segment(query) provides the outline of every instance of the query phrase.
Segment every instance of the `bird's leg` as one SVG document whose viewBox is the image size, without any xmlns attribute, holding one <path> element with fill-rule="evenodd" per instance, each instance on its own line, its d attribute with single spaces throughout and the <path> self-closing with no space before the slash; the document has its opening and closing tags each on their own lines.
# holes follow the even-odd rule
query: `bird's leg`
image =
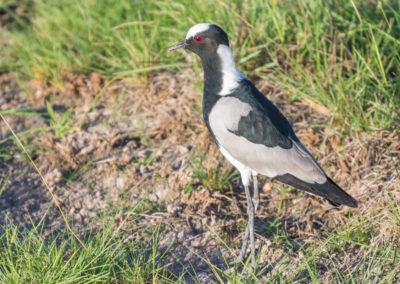
<svg viewBox="0 0 400 284">
<path fill-rule="evenodd" d="M 254 210 L 255 214 L 257 211 L 260 199 L 259 194 L 259 190 L 258 185 L 257 174 L 253 175 L 253 196 Z"/>
<path fill-rule="evenodd" d="M 254 212 L 256 212 L 259 204 L 259 192 L 257 176 L 253 174 L 253 196 Z M 249 222 L 246 227 L 245 235 L 243 240 L 242 245 L 239 256 L 238 257 L 237 262 L 241 262 L 244 258 L 245 253 L 247 248 L 247 244 L 249 236 L 249 231 L 250 233 L 249 226 Z"/>
<path fill-rule="evenodd" d="M 245 185 L 245 190 L 247 201 L 248 222 L 247 227 L 248 225 L 249 231 L 250 242 L 251 250 L 251 268 L 250 272 L 251 274 L 254 270 L 255 265 L 256 263 L 255 254 L 255 250 L 254 229 L 254 208 L 248 184 L 246 187 Z"/>
<path fill-rule="evenodd" d="M 244 258 L 245 253 L 247 248 L 247 244 L 249 236 L 249 231 L 250 233 L 249 227 L 249 223 L 248 221 L 246 228 L 245 235 L 243 239 L 241 248 L 240 253 L 238 257 L 237 262 L 242 262 L 242 261 Z"/>
</svg>

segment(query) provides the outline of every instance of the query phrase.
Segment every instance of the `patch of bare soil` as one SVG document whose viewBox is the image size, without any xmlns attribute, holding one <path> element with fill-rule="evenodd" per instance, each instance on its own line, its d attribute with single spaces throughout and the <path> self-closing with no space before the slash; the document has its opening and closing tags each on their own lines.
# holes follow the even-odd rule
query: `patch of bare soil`
<svg viewBox="0 0 400 284">
<path fill-rule="evenodd" d="M 30 148 L 36 162 L 65 210 L 73 221 L 75 229 L 83 231 L 95 226 L 101 214 L 113 212 L 110 218 L 122 233 L 140 241 L 139 229 L 161 224 L 163 228 L 160 243 L 161 248 L 171 247 L 166 261 L 174 263 L 168 268 L 174 273 L 195 269 L 200 281 L 210 281 L 214 277 L 211 269 L 199 256 L 224 269 L 228 268 L 224 260 L 232 260 L 239 250 L 226 248 L 220 241 L 219 236 L 232 247 L 231 240 L 238 248 L 244 233 L 243 226 L 246 220 L 246 207 L 244 194 L 239 181 L 233 183 L 233 193 L 210 190 L 197 183 L 193 192 L 187 193 L 181 189 L 192 182 L 193 171 L 190 162 L 198 147 L 206 154 L 207 168 L 212 169 L 216 164 L 219 153 L 212 141 L 202 120 L 200 95 L 182 74 L 155 73 L 147 82 L 115 82 L 95 99 L 107 82 L 97 72 L 89 75 L 65 75 L 62 89 L 37 81 L 29 82 L 30 95 L 23 91 L 10 74 L 0 75 L 0 105 L 2 110 L 30 107 L 40 112 L 46 112 L 44 101 L 49 99 L 59 116 L 70 107 L 74 108 L 71 118 L 72 125 L 67 133 L 56 138 L 52 131 L 43 131 L 24 139 Z M 292 245 L 317 242 L 321 237 L 321 232 L 332 231 L 334 226 L 347 224 L 353 221 L 350 212 L 369 212 L 374 208 L 376 226 L 382 233 L 370 242 L 390 241 L 398 242 L 398 235 L 392 233 L 392 223 L 378 221 L 394 214 L 390 208 L 388 197 L 399 201 L 400 194 L 395 166 L 400 160 L 400 132 L 344 137 L 314 125 L 327 124 L 329 119 L 324 109 L 306 102 L 290 102 L 284 94 L 260 81 L 258 85 L 292 122 L 298 136 L 317 158 L 330 176 L 350 194 L 359 200 L 360 208 L 336 210 L 319 198 L 300 193 L 296 190 L 277 190 L 283 187 L 262 177 L 261 202 L 256 220 L 258 243 L 265 242 L 261 256 L 261 263 L 271 267 L 263 277 L 268 277 L 276 262 L 290 249 L 295 262 L 301 255 L 303 250 L 292 250 L 287 244 L 277 242 L 266 228 L 270 222 L 278 217 L 278 225 L 291 237 Z M 0 224 L 4 224 L 7 216 L 18 224 L 28 226 L 45 215 L 45 235 L 64 226 L 59 214 L 52 204 L 51 197 L 28 162 L 10 140 L 3 140 L 11 135 L 4 123 L 0 121 L 0 149 L 4 155 L 0 157 L 0 180 L 9 180 L 0 198 Z M 16 132 L 50 126 L 47 116 L 6 115 L 8 120 Z M 338 266 L 356 263 L 363 257 L 363 251 L 349 248 L 347 264 L 338 258 Z M 133 210 L 136 205 L 144 208 L 134 226 L 128 221 L 134 217 Z M 321 270 L 321 279 L 325 279 L 324 270 Z M 281 213 L 277 217 L 278 206 Z"/>
</svg>

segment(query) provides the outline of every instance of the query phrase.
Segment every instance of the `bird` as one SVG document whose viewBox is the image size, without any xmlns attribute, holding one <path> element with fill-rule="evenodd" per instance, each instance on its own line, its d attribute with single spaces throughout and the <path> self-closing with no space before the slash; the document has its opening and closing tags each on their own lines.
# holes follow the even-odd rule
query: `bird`
<svg viewBox="0 0 400 284">
<path fill-rule="evenodd" d="M 238 258 L 238 262 L 242 261 L 247 250 L 249 241 L 251 250 L 251 263 L 250 272 L 253 272 L 256 265 L 254 230 L 254 219 L 260 200 L 257 178 L 259 174 L 315 195 L 323 197 L 336 207 L 344 205 L 357 208 L 357 201 L 348 194 L 329 177 L 296 135 L 289 122 L 274 104 L 264 95 L 237 69 L 227 33 L 217 25 L 209 23 L 201 23 L 193 26 L 189 29 L 184 40 L 168 48 L 169 51 L 180 49 L 186 49 L 200 56 L 204 73 L 204 83 L 202 107 L 204 120 L 212 138 L 225 158 L 239 171 L 247 200 L 247 209 L 248 219 L 245 233 Z M 253 189 L 251 195 L 250 186 L 251 182 Z"/>
</svg>

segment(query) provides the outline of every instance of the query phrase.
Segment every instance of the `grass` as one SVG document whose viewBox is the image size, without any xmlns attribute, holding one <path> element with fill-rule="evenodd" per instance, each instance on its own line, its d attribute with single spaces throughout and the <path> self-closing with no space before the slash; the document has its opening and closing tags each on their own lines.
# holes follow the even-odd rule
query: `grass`
<svg viewBox="0 0 400 284">
<path fill-rule="evenodd" d="M 170 248 L 160 249 L 159 242 L 163 237 L 163 227 L 155 226 L 135 231 L 143 241 L 135 241 L 118 225 L 108 222 L 95 231 L 86 233 L 83 239 L 88 249 L 83 249 L 74 237 L 65 232 L 59 232 L 46 238 L 42 235 L 43 223 L 24 229 L 7 220 L 6 224 L 0 228 L 0 282 L 5 283 L 23 283 L 27 282 L 54 283 L 88 283 L 97 282 L 150 283 L 180 283 L 186 277 L 200 284 L 199 276 L 196 271 L 183 270 L 181 274 L 176 275 L 169 269 L 172 264 L 166 260 Z M 332 283 L 392 283 L 399 279 L 400 269 L 399 248 L 395 243 L 378 239 L 371 244 L 370 239 L 378 235 L 378 222 L 373 222 L 369 219 L 359 215 L 356 221 L 344 227 L 338 227 L 336 232 L 323 234 L 308 245 L 299 243 L 295 246 L 289 244 L 293 239 L 280 229 L 274 233 L 282 235 L 279 239 L 286 239 L 286 244 L 278 240 L 273 241 L 268 250 L 269 253 L 278 253 L 282 256 L 276 261 L 268 261 L 265 265 L 257 267 L 257 271 L 252 277 L 252 283 L 258 283 L 264 274 L 268 272 L 268 283 L 285 282 L 304 282 L 321 283 L 320 271 L 328 269 L 329 274 L 324 276 Z M 235 265 L 232 270 L 227 258 L 225 258 L 225 267 L 217 267 L 208 259 L 198 255 L 202 259 L 211 267 L 218 282 L 247 283 L 248 277 Z M 351 266 L 338 266 L 339 258 L 353 257 L 358 260 Z M 353 233 L 362 228 L 367 236 L 363 239 Z M 220 246 L 230 248 L 220 237 Z M 355 255 L 349 250 L 354 250 L 354 246 L 359 254 Z M 383 216 L 377 216 L 381 222 Z M 262 250 L 262 245 L 259 250 L 259 256 Z"/>
<path fill-rule="evenodd" d="M 9 174 L 5 180 L 1 179 L 3 180 L 0 180 L 0 196 L 1 196 L 5 189 L 10 178 L 10 176 Z"/>
<path fill-rule="evenodd" d="M 48 132 L 52 137 L 56 139 L 60 139 L 73 130 L 74 127 L 76 127 L 72 121 L 71 116 L 74 110 L 72 106 L 64 112 L 60 113 L 54 109 L 50 102 L 46 100 L 46 111 L 43 110 L 45 109 L 24 108 L 13 109 L 0 111 L 1 114 L 6 115 L 15 115 L 31 117 L 40 117 L 46 120 L 48 127 L 42 127 L 31 129 L 25 130 L 18 133 L 19 136 L 28 137 L 36 132 L 40 132 L 43 133 Z M 11 136 L 4 139 L 0 140 L 0 144 L 1 144 L 15 138 Z"/>
<path fill-rule="evenodd" d="M 110 0 L 88 1 L 63 1 L 47 0 L 19 1 L 8 0 L 0 4 L 0 10 L 12 15 L 13 21 L 0 30 L 0 41 L 5 43 L 0 51 L 0 72 L 12 72 L 23 84 L 29 80 L 45 81 L 62 89 L 64 76 L 72 72 L 77 74 L 99 72 L 110 81 L 92 100 L 91 109 L 110 83 L 123 79 L 145 81 L 153 70 L 178 69 L 184 73 L 184 66 L 193 66 L 196 75 L 188 79 L 201 90 L 200 63 L 193 54 L 188 57 L 194 61 L 187 64 L 187 52 L 166 53 L 167 46 L 183 39 L 188 28 L 197 22 L 215 22 L 228 32 L 239 69 L 252 79 L 263 80 L 282 90 L 294 99 L 306 99 L 323 106 L 333 118 L 335 131 L 356 136 L 361 130 L 370 132 L 395 129 L 399 125 L 400 91 L 399 71 L 400 2 L 380 2 L 344 0 L 280 1 L 266 1 L 258 0 L 217 2 L 213 1 L 144 1 Z M 86 250 L 68 232 L 56 232 L 45 239 L 42 224 L 24 229 L 8 221 L 0 230 L 0 282 L 11 283 L 38 282 L 51 283 L 64 282 L 79 283 L 102 282 L 147 283 L 154 282 L 181 283 L 187 277 L 200 284 L 200 278 L 195 271 L 174 275 L 168 267 L 177 263 L 168 263 L 165 257 L 168 251 L 161 251 L 159 243 L 164 229 L 157 226 L 135 232 L 143 237 L 141 242 L 132 241 L 118 226 L 110 223 L 86 235 L 82 232 Z M 400 278 L 399 243 L 400 214 L 398 201 L 386 194 L 388 209 L 384 213 L 374 209 L 347 216 L 352 221 L 335 225 L 332 232 L 321 231 L 317 236 L 310 236 L 305 243 L 294 234 L 288 233 L 281 224 L 283 201 L 279 204 L 276 218 L 262 226 L 261 235 L 267 235 L 272 242 L 267 253 L 281 255 L 275 260 L 267 260 L 265 265 L 258 268 L 251 281 L 258 283 L 267 275 L 270 283 L 285 282 L 392 283 Z M 31 109 L 3 110 L 1 114 L 7 114 L 43 117 L 48 125 L 35 129 L 29 129 L 17 134 L 26 141 L 28 151 L 34 153 L 38 146 L 30 142 L 31 137 L 45 134 L 59 140 L 78 127 L 72 120 L 73 108 L 58 112 L 47 101 L 45 109 L 42 113 Z M 195 183 L 212 190 L 229 190 L 237 177 L 231 166 L 218 160 L 210 163 L 200 149 L 191 161 L 192 181 L 185 190 L 192 191 Z M 229 260 L 225 259 L 226 267 L 218 267 L 209 260 L 204 258 L 219 282 L 246 283 L 246 278 L 236 266 L 230 271 Z M 12 137 L 0 139 L 0 160 L 6 162 L 13 159 L 15 150 L 10 150 Z M 143 209 L 124 208 L 134 215 L 164 210 L 156 204 L 143 200 Z M 110 209 L 101 217 L 105 220 L 122 211 L 121 206 L 109 200 Z M 131 161 L 140 165 L 153 165 L 155 152 L 146 152 L 144 158 Z M 73 182 L 89 163 L 72 172 L 65 172 L 64 181 Z M 7 193 L 8 177 L 0 181 L 0 197 Z M 400 186 L 399 166 L 394 152 L 393 161 Z M 120 200 L 125 200 L 128 188 L 120 188 Z M 231 250 L 232 243 L 228 245 L 218 236 L 221 246 Z M 118 106 L 126 95 L 123 89 L 118 96 Z M 22 14 L 12 7 L 16 3 L 24 9 Z M 381 224 L 389 224 L 390 231 L 382 233 L 386 228 Z M 282 199 L 287 193 L 286 188 L 280 191 Z M 111 110 L 115 116 L 119 111 L 117 106 Z M 84 124 L 88 110 L 79 125 Z M 88 185 L 93 184 L 93 180 L 87 180 Z"/>
<path fill-rule="evenodd" d="M 193 172 L 191 180 L 184 189 L 187 192 L 191 192 L 195 187 L 196 189 L 196 184 L 201 185 L 205 188 L 211 190 L 228 191 L 232 191 L 232 185 L 238 178 L 238 173 L 231 165 L 226 163 L 222 163 L 222 156 L 223 155 L 219 154 L 218 158 L 214 160 L 214 157 L 210 156 L 206 157 L 200 147 L 197 147 L 197 151 L 196 155 L 192 156 L 191 163 L 192 172 Z"/>
<path fill-rule="evenodd" d="M 0 282 L 5 283 L 96 283 L 102 282 L 147 283 L 168 280 L 168 276 L 166 266 L 160 264 L 167 251 L 162 252 L 158 249 L 159 227 L 153 228 L 147 242 L 139 243 L 134 240 L 125 239 L 111 230 L 109 226 L 104 226 L 96 232 L 86 234 L 84 239 L 87 244 L 86 250 L 71 236 L 64 232 L 45 238 L 42 235 L 43 223 L 28 230 L 21 230 L 9 220 L 0 233 Z"/>
<path fill-rule="evenodd" d="M 199 61 L 189 64 L 179 59 L 179 53 L 167 53 L 166 47 L 182 39 L 189 27 L 198 22 L 214 22 L 223 27 L 229 33 L 239 69 L 252 78 L 265 79 L 284 90 L 294 98 L 307 98 L 327 108 L 334 117 L 337 124 L 342 131 L 353 134 L 361 130 L 370 131 L 394 128 L 399 121 L 398 110 L 400 106 L 399 92 L 400 88 L 398 77 L 399 56 L 400 14 L 397 2 L 372 2 L 344 0 L 323 0 L 284 2 L 255 0 L 231 2 L 195 1 L 188 5 L 183 0 L 175 1 L 54 1 L 34 0 L 31 8 L 26 9 L 28 16 L 17 14 L 9 10 L 10 0 L 1 5 L 13 15 L 17 24 L 2 32 L 8 43 L 1 52 L 0 70 L 14 72 L 18 77 L 49 81 L 61 87 L 63 75 L 70 72 L 85 73 L 97 71 L 111 78 L 139 76 L 145 78 L 150 71 L 189 65 L 198 65 Z M 28 0 L 19 5 L 28 5 Z"/>
<path fill-rule="evenodd" d="M 46 101 L 46 105 L 47 111 L 49 115 L 49 122 L 50 126 L 54 133 L 54 138 L 59 139 L 63 137 L 68 133 L 71 131 L 74 126 L 74 124 L 71 119 L 71 115 L 73 111 L 73 107 L 71 107 L 62 114 L 61 117 L 58 117 L 49 101 Z"/>
<path fill-rule="evenodd" d="M 58 111 L 56 112 L 50 102 L 46 100 L 46 109 L 22 108 L 0 111 L 0 114 L 5 115 L 16 115 L 30 117 L 38 117 L 42 118 L 47 122 L 47 126 L 44 125 L 39 127 L 27 129 L 19 132 L 17 134 L 23 141 L 25 146 L 28 151 L 34 158 L 42 152 L 41 145 L 33 142 L 34 138 L 40 136 L 47 136 L 56 139 L 60 139 L 64 137 L 69 133 L 78 127 L 72 120 L 73 107 L 71 107 L 64 112 Z M 12 135 L 0 140 L 0 157 L 7 161 L 11 160 L 15 157 L 14 153 L 10 150 L 10 141 L 15 141 L 15 137 Z"/>
</svg>

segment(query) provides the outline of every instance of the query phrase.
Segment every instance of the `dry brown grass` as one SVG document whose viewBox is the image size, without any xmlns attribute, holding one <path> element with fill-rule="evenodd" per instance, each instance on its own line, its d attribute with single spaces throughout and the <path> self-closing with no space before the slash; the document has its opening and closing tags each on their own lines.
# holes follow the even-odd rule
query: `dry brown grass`
<svg viewBox="0 0 400 284">
<path fill-rule="evenodd" d="M 101 96 L 92 109 L 88 107 L 94 98 L 107 82 L 95 73 L 87 76 L 79 75 L 66 77 L 62 88 L 31 82 L 30 86 L 33 97 L 23 92 L 18 92 L 15 100 L 31 106 L 42 106 L 45 99 L 55 92 L 52 103 L 65 109 L 71 106 L 76 107 L 72 119 L 78 126 L 87 114 L 87 119 L 82 128 L 77 127 L 60 139 L 56 139 L 49 133 L 29 139 L 42 148 L 35 160 L 42 171 L 46 172 L 63 206 L 76 221 L 76 225 L 89 223 L 98 210 L 107 210 L 109 201 L 122 208 L 115 218 L 124 221 L 125 210 L 143 198 L 162 208 L 160 212 L 153 212 L 143 215 L 144 226 L 162 221 L 167 226 L 166 239 L 175 236 L 184 246 L 193 244 L 202 251 L 206 250 L 208 255 L 218 255 L 217 249 L 207 249 L 207 244 L 216 243 L 215 235 L 209 233 L 209 229 L 229 240 L 239 243 L 244 230 L 239 226 L 245 222 L 245 200 L 239 181 L 233 184 L 235 195 L 208 189 L 199 183 L 188 193 L 181 190 L 192 182 L 193 171 L 190 165 L 193 156 L 198 155 L 197 147 L 206 155 L 205 167 L 208 171 L 215 167 L 219 153 L 204 125 L 201 111 L 201 96 L 183 74 L 155 73 L 150 76 L 148 83 L 123 81 L 112 83 Z M 262 254 L 262 261 L 277 261 L 283 253 L 271 243 L 285 245 L 265 231 L 266 222 L 278 218 L 277 225 L 287 233 L 292 241 L 312 244 L 320 242 L 321 232 L 332 232 L 338 227 L 346 228 L 359 221 L 359 227 L 374 231 L 368 244 L 377 246 L 388 241 L 398 245 L 400 228 L 399 205 L 400 132 L 360 133 L 358 137 L 342 136 L 333 131 L 335 126 L 322 128 L 313 125 L 329 124 L 330 118 L 326 112 L 307 102 L 297 101 L 291 102 L 287 96 L 266 82 L 258 82 L 258 87 L 262 89 L 291 121 L 299 137 L 335 181 L 359 201 L 359 208 L 336 210 L 319 198 L 300 193 L 296 190 L 288 190 L 280 184 L 262 178 L 261 206 L 257 215 L 258 240 L 267 242 Z M 346 245 L 348 251 L 343 259 L 337 259 L 338 266 L 346 267 L 359 261 L 368 251 L 355 245 Z M 11 205 L 7 210 L 28 214 L 22 200 Z M 17 172 L 23 169 L 25 162 L 17 159 L 11 166 Z M 10 115 L 11 122 L 16 128 L 25 118 Z M 66 172 L 77 172 L 77 177 L 68 182 L 63 181 Z M 25 125 L 35 127 L 46 122 L 39 120 Z M 189 252 L 184 257 L 193 260 L 197 255 Z M 7 107 L 12 108 L 15 104 L 10 95 Z M 1 125 L 2 138 L 9 135 Z M 295 252 L 293 258 L 299 258 L 302 252 Z M 121 102 L 117 100 L 120 93 L 124 93 Z M 48 222 L 58 222 L 56 217 Z M 187 234 L 193 236 L 187 240 Z M 216 256 L 217 262 L 222 260 Z"/>
</svg>

